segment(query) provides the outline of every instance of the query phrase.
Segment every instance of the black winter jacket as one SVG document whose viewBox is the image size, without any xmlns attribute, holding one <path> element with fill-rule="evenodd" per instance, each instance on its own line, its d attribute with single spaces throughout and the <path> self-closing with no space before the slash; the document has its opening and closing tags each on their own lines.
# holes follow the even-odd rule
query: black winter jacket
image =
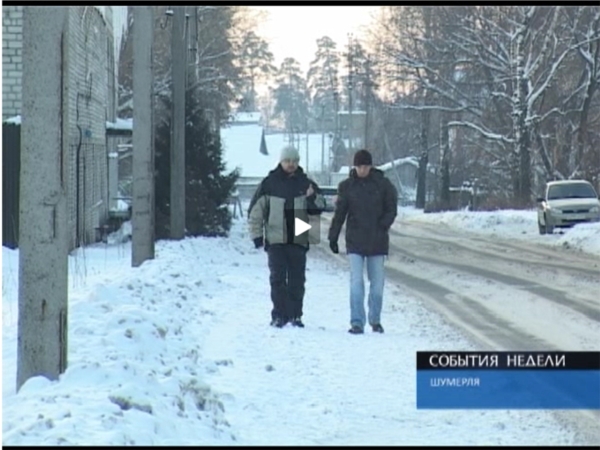
<svg viewBox="0 0 600 450">
<path fill-rule="evenodd" d="M 328 240 L 337 242 L 343 225 L 347 218 L 345 235 L 347 253 L 353 253 L 366 256 L 385 255 L 389 254 L 389 230 L 397 215 L 398 192 L 392 183 L 379 169 L 372 168 L 365 178 L 359 178 L 353 168 L 348 179 L 339 183 L 335 211 L 331 226 L 328 235 Z"/>
<path fill-rule="evenodd" d="M 264 178 L 255 192 L 249 206 L 248 213 L 250 236 L 253 239 L 264 236 L 266 244 L 296 244 L 308 247 L 310 240 L 310 233 L 305 233 L 295 236 L 295 217 L 309 223 L 309 216 L 319 216 L 325 207 L 325 201 L 317 184 L 306 175 L 302 168 L 298 167 L 293 175 L 287 174 L 279 164 L 276 168 L 269 172 L 268 176 Z M 315 193 L 307 198 L 305 194 L 311 184 Z"/>
</svg>

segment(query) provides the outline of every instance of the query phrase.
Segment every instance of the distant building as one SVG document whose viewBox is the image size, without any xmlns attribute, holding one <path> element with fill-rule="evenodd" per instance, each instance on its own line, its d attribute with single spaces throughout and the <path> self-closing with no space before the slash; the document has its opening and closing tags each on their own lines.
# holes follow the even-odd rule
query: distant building
<svg viewBox="0 0 600 450">
<path fill-rule="evenodd" d="M 239 169 L 240 175 L 237 185 L 239 196 L 242 200 L 251 198 L 260 181 L 279 163 L 279 149 L 273 152 L 268 149 L 264 129 L 260 122 L 261 117 L 260 113 L 235 113 L 231 119 L 220 131 L 225 164 L 228 171 Z"/>
<path fill-rule="evenodd" d="M 261 112 L 238 112 L 233 115 L 231 120 L 231 124 L 235 126 L 244 125 L 255 125 L 261 123 Z"/>
<path fill-rule="evenodd" d="M 399 202 L 403 205 L 407 205 L 414 204 L 416 200 L 416 193 L 418 162 L 418 158 L 414 156 L 408 156 L 391 161 L 376 167 L 383 172 L 385 176 L 391 181 L 398 190 L 399 198 Z"/>
<path fill-rule="evenodd" d="M 298 134 L 291 137 L 286 133 L 275 133 L 267 134 L 265 129 L 261 124 L 261 113 L 249 112 L 234 114 L 229 122 L 220 130 L 223 147 L 223 157 L 228 171 L 240 168 L 240 177 L 237 184 L 239 195 L 242 200 L 248 200 L 253 194 L 261 180 L 279 164 L 279 158 L 281 150 L 284 146 L 293 145 L 298 149 L 300 156 L 300 167 L 313 179 L 319 184 L 327 184 L 329 176 L 329 161 L 330 145 L 324 133 Z"/>
</svg>

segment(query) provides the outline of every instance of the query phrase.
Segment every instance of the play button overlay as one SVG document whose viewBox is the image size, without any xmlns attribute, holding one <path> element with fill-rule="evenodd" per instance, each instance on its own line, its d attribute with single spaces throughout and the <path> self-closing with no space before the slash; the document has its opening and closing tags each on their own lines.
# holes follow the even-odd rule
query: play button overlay
<svg viewBox="0 0 600 450">
<path fill-rule="evenodd" d="M 306 232 L 312 228 L 312 225 L 303 221 L 296 217 L 295 219 L 294 228 L 295 236 L 298 236 Z"/>
<path fill-rule="evenodd" d="M 294 242 L 301 245 L 315 245 L 320 243 L 321 229 L 321 221 L 320 215 L 308 215 L 305 210 L 298 210 L 294 212 Z M 283 233 L 288 233 L 285 229 Z"/>
</svg>

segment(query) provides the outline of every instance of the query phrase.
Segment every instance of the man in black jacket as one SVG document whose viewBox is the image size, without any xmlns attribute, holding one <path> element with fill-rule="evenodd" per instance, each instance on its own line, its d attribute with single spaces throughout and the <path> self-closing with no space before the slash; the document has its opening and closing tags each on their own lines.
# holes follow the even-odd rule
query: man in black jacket
<svg viewBox="0 0 600 450">
<path fill-rule="evenodd" d="M 307 176 L 299 165 L 299 153 L 295 148 L 288 146 L 282 150 L 280 164 L 263 179 L 251 201 L 248 214 L 250 233 L 256 248 L 264 247 L 268 254 L 270 274 L 271 298 L 273 304 L 271 325 L 281 328 L 289 322 L 294 326 L 304 327 L 301 318 L 303 314 L 303 301 L 305 290 L 306 254 L 308 250 L 311 234 L 307 232 L 295 235 L 295 218 L 309 223 L 309 215 L 320 215 L 325 207 L 325 201 L 317 184 Z"/>
<path fill-rule="evenodd" d="M 398 192 L 389 179 L 385 177 L 382 171 L 372 167 L 372 156 L 368 151 L 363 149 L 354 154 L 353 168 L 348 178 L 339 184 L 335 212 L 328 235 L 331 250 L 335 253 L 339 253 L 338 242 L 339 235 L 346 218 L 346 248 L 350 263 L 350 334 L 363 334 L 366 322 L 364 301 L 365 291 L 363 273 L 366 264 L 369 283 L 368 308 L 368 321 L 374 332 L 382 333 L 381 316 L 384 282 L 384 259 L 389 251 L 389 230 L 397 215 Z"/>
</svg>

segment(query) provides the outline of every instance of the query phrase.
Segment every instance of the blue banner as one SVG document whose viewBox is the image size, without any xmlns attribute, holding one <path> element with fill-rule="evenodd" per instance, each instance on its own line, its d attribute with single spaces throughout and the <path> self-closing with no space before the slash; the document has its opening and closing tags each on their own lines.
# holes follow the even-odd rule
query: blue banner
<svg viewBox="0 0 600 450">
<path fill-rule="evenodd" d="M 600 409 L 600 370 L 555 370 L 457 369 L 417 369 L 417 409 L 579 409 L 596 410 Z"/>
</svg>

